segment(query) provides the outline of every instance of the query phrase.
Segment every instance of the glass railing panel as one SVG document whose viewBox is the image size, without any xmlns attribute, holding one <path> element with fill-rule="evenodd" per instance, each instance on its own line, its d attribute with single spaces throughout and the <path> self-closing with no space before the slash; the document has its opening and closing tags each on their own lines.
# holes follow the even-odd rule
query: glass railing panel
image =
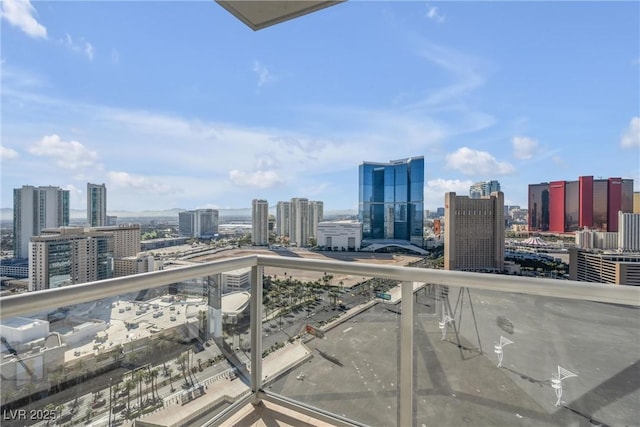
<svg viewBox="0 0 640 427">
<path fill-rule="evenodd" d="M 54 307 L 42 312 L 2 320 L 2 426 L 87 424 L 96 425 L 120 425 L 124 423 L 154 423 L 159 420 L 185 425 L 196 425 L 219 413 L 249 392 L 246 360 L 231 339 L 223 333 L 229 330 L 225 323 L 232 316 L 238 318 L 238 328 L 243 327 L 249 312 L 242 309 L 242 304 L 249 305 L 248 293 L 227 302 L 225 293 L 221 293 L 221 305 L 214 304 L 216 276 L 193 279 L 167 286 L 64 307 Z"/>
<path fill-rule="evenodd" d="M 327 273 L 330 278 L 323 281 L 313 290 L 314 300 L 308 307 L 306 300 L 283 316 L 281 322 L 277 314 L 264 323 L 263 337 L 264 357 L 263 371 L 266 375 L 264 389 L 302 403 L 361 423 L 373 425 L 396 425 L 398 401 L 398 335 L 400 307 L 394 289 L 400 294 L 399 282 L 366 277 L 332 275 Z M 302 280 L 296 284 L 296 274 L 289 272 L 293 277 L 289 287 L 304 295 L 308 285 Z M 376 293 L 393 292 L 388 301 L 376 297 Z M 286 344 L 279 349 L 271 341 Z M 272 284 L 272 289 L 278 289 L 278 284 Z M 289 288 L 285 282 L 283 289 Z M 270 292 L 265 295 L 278 295 Z"/>
<path fill-rule="evenodd" d="M 483 291 L 433 285 L 416 292 L 414 341 L 416 371 L 414 408 L 417 424 L 446 426 L 473 425 L 523 425 L 538 426 L 569 425 L 636 425 L 640 415 L 640 313 L 636 307 L 531 295 Z"/>
</svg>

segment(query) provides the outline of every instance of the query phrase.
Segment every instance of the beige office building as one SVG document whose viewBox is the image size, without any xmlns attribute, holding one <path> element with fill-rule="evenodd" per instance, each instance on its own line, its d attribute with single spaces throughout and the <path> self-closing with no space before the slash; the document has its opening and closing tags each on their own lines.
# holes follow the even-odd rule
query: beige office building
<svg viewBox="0 0 640 427">
<path fill-rule="evenodd" d="M 489 196 L 472 199 L 466 196 L 458 196 L 453 191 L 445 194 L 445 258 L 444 269 L 449 270 L 478 271 L 503 271 L 504 265 L 505 228 L 504 217 L 504 196 L 502 192 L 494 192 Z"/>
</svg>

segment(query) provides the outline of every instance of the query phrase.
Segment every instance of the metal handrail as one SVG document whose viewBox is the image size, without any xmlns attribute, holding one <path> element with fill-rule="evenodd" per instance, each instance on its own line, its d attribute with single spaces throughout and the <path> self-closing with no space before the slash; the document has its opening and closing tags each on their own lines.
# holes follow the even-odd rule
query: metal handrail
<svg viewBox="0 0 640 427">
<path fill-rule="evenodd" d="M 640 286 L 620 286 L 549 279 L 527 278 L 502 275 L 439 270 L 328 260 L 306 259 L 259 255 L 220 260 L 168 270 L 135 275 L 0 298 L 0 319 L 41 312 L 56 307 L 87 302 L 167 285 L 187 280 L 215 275 L 228 271 L 250 267 L 252 279 L 251 306 L 251 399 L 255 404 L 263 398 L 262 381 L 261 333 L 262 305 L 258 303 L 262 298 L 263 267 L 338 273 L 366 277 L 376 277 L 396 280 L 402 283 L 402 301 L 412 301 L 413 282 L 462 287 L 494 291 L 586 300 L 640 307 Z M 400 351 L 399 388 L 398 392 L 401 404 L 398 413 L 398 425 L 413 425 L 413 309 L 411 304 L 401 311 Z M 308 407 L 305 411 L 313 415 L 323 415 Z M 346 421 L 337 420 L 339 425 L 348 425 Z M 290 401 L 287 405 L 296 405 Z"/>
<path fill-rule="evenodd" d="M 314 271 L 337 273 L 367 277 L 378 277 L 401 281 L 413 281 L 486 290 L 611 303 L 635 306 L 640 306 L 640 287 L 626 286 L 503 275 L 429 269 L 329 260 L 304 259 L 264 255 L 248 256 L 209 262 L 167 270 L 122 277 L 5 297 L 0 297 L 0 319 L 4 319 L 73 304 L 77 304 L 137 291 L 155 288 L 195 278 L 208 276 L 232 270 L 257 266 Z"/>
</svg>

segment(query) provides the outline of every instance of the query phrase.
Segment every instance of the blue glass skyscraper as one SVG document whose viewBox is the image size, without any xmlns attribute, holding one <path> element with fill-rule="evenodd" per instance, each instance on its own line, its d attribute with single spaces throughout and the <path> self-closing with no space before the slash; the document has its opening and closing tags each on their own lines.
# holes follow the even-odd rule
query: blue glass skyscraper
<svg viewBox="0 0 640 427">
<path fill-rule="evenodd" d="M 424 158 L 420 156 L 406 159 L 396 160 L 385 163 L 363 162 L 359 167 L 359 219 L 363 225 L 363 239 L 394 239 L 407 241 L 419 246 L 423 247 L 424 177 Z"/>
</svg>

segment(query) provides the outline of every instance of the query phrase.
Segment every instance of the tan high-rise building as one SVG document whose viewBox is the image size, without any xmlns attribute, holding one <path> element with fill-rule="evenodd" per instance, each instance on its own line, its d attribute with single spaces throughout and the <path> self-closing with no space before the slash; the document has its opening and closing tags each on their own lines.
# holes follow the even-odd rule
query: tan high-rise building
<svg viewBox="0 0 640 427">
<path fill-rule="evenodd" d="M 445 194 L 445 239 L 444 248 L 445 256 L 444 269 L 449 270 L 480 271 L 490 270 L 495 271 L 502 271 L 504 267 L 505 228 L 504 217 L 504 196 L 502 192 L 493 192 L 491 195 L 476 199 L 472 199 L 466 196 L 457 196 L 453 191 Z"/>
<path fill-rule="evenodd" d="M 292 198 L 290 204 L 290 244 L 300 247 L 305 247 L 308 245 L 309 231 L 309 201 L 305 198 Z"/>
<path fill-rule="evenodd" d="M 309 201 L 309 235 L 315 237 L 317 240 L 317 231 L 318 225 L 323 219 L 323 207 L 324 205 L 322 201 Z"/>
<path fill-rule="evenodd" d="M 119 258 L 135 256 L 141 251 L 141 233 L 139 224 L 122 224 L 115 226 L 94 227 L 90 230 L 96 231 L 113 233 L 114 237 L 114 247 L 113 254 L 114 258 Z"/>
<path fill-rule="evenodd" d="M 279 236 L 284 236 L 288 237 L 290 232 L 290 221 L 291 203 L 286 201 L 278 201 L 276 211 L 276 231 Z"/>
</svg>

